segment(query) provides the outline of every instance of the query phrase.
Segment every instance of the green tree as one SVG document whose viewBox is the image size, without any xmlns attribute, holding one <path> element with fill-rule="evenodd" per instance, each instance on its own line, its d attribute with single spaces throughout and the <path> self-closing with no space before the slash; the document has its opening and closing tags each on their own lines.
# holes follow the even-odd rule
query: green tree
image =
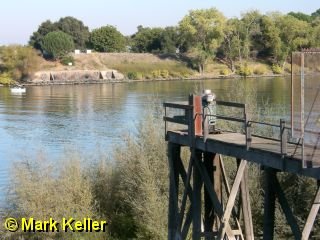
<svg viewBox="0 0 320 240">
<path fill-rule="evenodd" d="M 120 52 L 125 50 L 126 45 L 126 40 L 124 36 L 113 26 L 109 25 L 96 29 L 91 32 L 90 41 L 91 46 L 92 45 L 93 49 L 99 52 Z"/>
<path fill-rule="evenodd" d="M 261 36 L 260 41 L 261 48 L 259 54 L 262 56 L 267 57 L 271 57 L 273 58 L 275 63 L 278 63 L 283 60 L 282 43 L 280 36 L 281 31 L 280 30 L 276 25 L 274 18 L 271 17 L 266 15 L 261 18 L 260 23 Z"/>
<path fill-rule="evenodd" d="M 132 50 L 135 52 L 147 52 L 170 53 L 175 53 L 177 45 L 178 33 L 176 27 L 168 27 L 164 29 L 162 28 L 145 28 L 139 25 L 137 33 L 132 36 Z"/>
<path fill-rule="evenodd" d="M 241 40 L 242 52 L 240 60 L 241 62 L 243 57 L 246 60 L 248 60 L 250 56 L 251 50 L 256 47 L 254 46 L 255 40 L 260 34 L 259 21 L 261 17 L 261 15 L 258 11 L 254 10 L 243 14 L 239 25 L 238 27 L 240 32 Z"/>
<path fill-rule="evenodd" d="M 320 8 L 318 9 L 314 12 L 311 14 L 312 19 L 313 18 L 320 17 Z"/>
<path fill-rule="evenodd" d="M 54 60 L 63 58 L 65 56 L 74 49 L 74 44 L 73 40 L 71 36 L 61 31 L 54 31 L 56 32 L 51 32 L 46 35 L 43 39 L 42 44 L 42 49 L 47 53 L 49 57 L 54 59 Z"/>
<path fill-rule="evenodd" d="M 305 21 L 310 23 L 312 20 L 312 16 L 309 15 L 301 12 L 289 12 L 288 15 L 292 16 L 300 20 Z"/>
<path fill-rule="evenodd" d="M 5 72 L 5 75 L 17 81 L 25 80 L 31 77 L 33 73 L 37 70 L 39 64 L 39 58 L 35 50 L 31 47 L 27 47 L 16 45 L 12 45 L 10 46 L 2 47 L 0 50 L 0 63 L 1 61 L 0 72 Z"/>
<path fill-rule="evenodd" d="M 319 48 L 320 48 L 320 25 L 317 25 L 319 26 L 314 27 L 312 31 L 312 38 L 311 43 L 312 47 Z"/>
<path fill-rule="evenodd" d="M 226 19 L 223 14 L 213 7 L 209 9 L 199 10 L 193 10 L 187 15 L 179 22 L 179 27 L 182 37 L 184 41 L 189 42 L 189 49 L 187 50 L 194 63 L 197 65 L 200 73 L 203 73 L 207 62 L 209 58 L 214 58 L 217 50 L 223 40 L 224 36 L 224 30 L 226 22 Z"/>
<path fill-rule="evenodd" d="M 50 32 L 57 31 L 58 29 L 57 25 L 53 23 L 49 20 L 48 20 L 44 22 L 39 26 L 37 31 L 32 34 L 29 41 L 29 45 L 33 46 L 34 48 L 42 51 L 42 41 L 45 36 L 46 35 Z"/>
<path fill-rule="evenodd" d="M 289 15 L 284 15 L 286 16 L 281 16 L 276 19 L 276 25 L 280 30 L 280 37 L 282 42 L 282 46 L 281 50 L 282 52 L 281 57 L 282 55 L 282 68 L 285 65 L 287 58 L 292 51 L 298 50 L 302 48 L 306 48 L 310 46 L 310 38 L 311 28 L 310 24 L 306 22 Z"/>
<path fill-rule="evenodd" d="M 69 16 L 68 17 L 60 18 L 60 20 L 56 23 L 55 24 L 58 29 L 71 36 L 72 36 L 74 43 L 76 48 L 83 49 L 85 49 L 87 44 L 89 40 L 90 33 L 88 27 L 83 24 L 83 22 L 73 17 Z"/>
<path fill-rule="evenodd" d="M 161 35 L 163 30 L 160 28 L 145 28 L 142 26 L 138 26 L 138 30 L 137 33 L 132 36 L 133 43 L 132 48 L 133 51 L 142 53 L 145 52 L 160 52 L 161 46 Z"/>
<path fill-rule="evenodd" d="M 175 27 L 166 27 L 163 31 L 161 35 L 161 41 L 160 39 L 161 45 L 161 53 L 175 53 L 178 45 L 179 36 L 178 29 Z"/>
<path fill-rule="evenodd" d="M 233 72 L 235 72 L 235 63 L 236 59 L 241 58 L 241 40 L 240 35 L 239 28 L 238 28 L 240 20 L 236 18 L 231 18 L 233 19 L 228 19 L 226 26 L 224 29 L 224 41 L 221 46 L 222 50 L 223 57 L 226 64 L 231 70 Z"/>
</svg>

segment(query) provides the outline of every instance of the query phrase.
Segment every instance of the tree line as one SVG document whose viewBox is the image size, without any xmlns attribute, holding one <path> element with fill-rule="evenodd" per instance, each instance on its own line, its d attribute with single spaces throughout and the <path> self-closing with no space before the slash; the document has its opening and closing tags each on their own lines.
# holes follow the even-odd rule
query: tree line
<svg viewBox="0 0 320 240">
<path fill-rule="evenodd" d="M 57 59 L 76 48 L 80 49 L 91 48 L 98 52 L 119 52 L 128 51 L 138 53 L 168 53 L 173 54 L 178 53 L 186 55 L 200 72 L 204 72 L 206 64 L 210 59 L 215 59 L 225 63 L 233 73 L 236 67 L 234 62 L 239 61 L 243 64 L 250 59 L 261 58 L 283 69 L 290 53 L 303 48 L 320 47 L 320 9 L 309 15 L 301 12 L 292 12 L 285 14 L 274 12 L 263 14 L 256 10 L 246 12 L 238 18 L 227 18 L 216 8 L 192 10 L 180 20 L 177 26 L 171 26 L 164 28 L 157 27 L 153 28 L 140 26 L 137 27 L 137 32 L 130 36 L 124 36 L 114 26 L 108 25 L 95 29 L 90 32 L 88 27 L 81 21 L 72 17 L 65 17 L 56 22 L 47 21 L 43 22 L 30 38 L 29 44 L 50 57 Z"/>
<path fill-rule="evenodd" d="M 124 36 L 115 26 L 107 25 L 91 30 L 80 20 L 70 16 L 61 18 L 55 22 L 48 20 L 41 23 L 36 31 L 31 34 L 28 47 L 20 46 L 0 46 L 0 83 L 10 84 L 13 80 L 22 81 L 29 78 L 40 60 L 37 55 L 66 64 L 74 60 L 69 54 L 76 49 L 84 50 L 89 49 L 99 52 L 122 52 L 167 54 L 174 56 L 187 63 L 189 67 L 202 73 L 206 72 L 206 68 L 213 60 L 222 63 L 228 67 L 219 73 L 225 75 L 236 73 L 245 77 L 253 72 L 247 62 L 260 60 L 269 65 L 273 73 L 281 74 L 290 58 L 290 53 L 304 48 L 315 48 L 320 47 L 320 8 L 310 15 L 299 12 L 292 12 L 285 14 L 274 12 L 263 14 L 255 10 L 244 13 L 240 17 L 228 18 L 221 12 L 215 8 L 192 10 L 180 20 L 176 26 L 169 26 L 164 28 L 156 27 L 152 28 L 139 25 L 135 33 L 129 36 Z M 263 65 L 260 69 L 254 69 L 259 74 L 267 71 Z"/>
</svg>

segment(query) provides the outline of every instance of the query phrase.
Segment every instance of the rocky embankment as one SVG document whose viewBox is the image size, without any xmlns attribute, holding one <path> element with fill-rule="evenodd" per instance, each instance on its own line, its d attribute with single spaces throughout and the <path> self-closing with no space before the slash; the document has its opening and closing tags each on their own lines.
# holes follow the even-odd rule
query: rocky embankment
<svg viewBox="0 0 320 240">
<path fill-rule="evenodd" d="M 62 84 L 83 83 L 88 83 L 92 82 L 93 83 L 101 82 L 124 81 L 124 75 L 115 70 L 107 70 L 103 71 L 95 70 L 66 70 L 64 71 L 40 71 L 35 73 L 33 78 L 27 82 L 30 84 L 35 84 L 39 85 L 46 84 Z"/>
</svg>

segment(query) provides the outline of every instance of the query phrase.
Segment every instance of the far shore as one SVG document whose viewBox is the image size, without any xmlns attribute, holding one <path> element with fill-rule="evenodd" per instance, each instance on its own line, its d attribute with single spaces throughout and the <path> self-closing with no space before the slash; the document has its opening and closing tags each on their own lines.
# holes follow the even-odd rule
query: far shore
<svg viewBox="0 0 320 240">
<path fill-rule="evenodd" d="M 288 77 L 291 75 L 287 74 L 270 74 L 266 75 L 253 75 L 245 77 L 239 76 L 241 75 L 219 76 L 202 76 L 204 77 L 199 76 L 195 76 L 187 78 L 172 78 L 160 79 L 162 78 L 154 79 L 148 79 L 132 80 L 128 79 L 118 80 L 97 80 L 91 79 L 83 80 L 63 81 L 39 82 L 38 83 L 32 82 L 25 82 L 19 83 L 23 86 L 40 86 L 63 85 L 69 85 L 92 84 L 106 84 L 127 83 L 144 82 L 167 81 L 176 81 L 185 80 L 189 81 L 196 80 L 208 80 L 217 79 L 215 80 L 224 79 L 234 79 L 257 78 L 263 78 L 284 77 Z M 1 84 L 0 83 L 0 87 L 6 87 L 5 85 Z"/>
</svg>

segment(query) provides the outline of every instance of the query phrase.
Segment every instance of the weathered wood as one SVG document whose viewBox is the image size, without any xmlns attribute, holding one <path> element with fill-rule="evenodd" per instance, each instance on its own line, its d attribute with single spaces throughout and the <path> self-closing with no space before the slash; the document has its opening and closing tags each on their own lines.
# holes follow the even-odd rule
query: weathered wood
<svg viewBox="0 0 320 240">
<path fill-rule="evenodd" d="M 245 231 L 245 239 L 248 240 L 254 240 L 254 235 L 252 217 L 251 208 L 249 191 L 248 182 L 248 166 L 246 166 L 244 170 L 243 177 L 241 181 L 240 187 L 241 193 L 241 199 L 243 216 Z"/>
<path fill-rule="evenodd" d="M 219 155 L 220 169 L 221 167 L 221 173 L 224 185 L 225 185 L 225 189 L 227 196 L 228 199 L 230 195 L 230 187 L 227 179 L 226 172 L 224 165 L 224 163 L 221 155 Z M 241 226 L 237 217 L 237 214 L 234 208 L 232 210 L 232 214 L 240 233 L 237 235 L 240 235 L 240 238 L 243 239 L 243 235 L 242 231 Z"/>
<path fill-rule="evenodd" d="M 301 232 L 298 224 L 295 217 L 294 216 L 288 203 L 284 193 L 281 188 L 280 184 L 276 176 L 275 177 L 273 183 L 275 191 L 276 194 L 281 207 L 286 217 L 288 223 L 296 240 L 300 240 L 301 238 Z"/>
<path fill-rule="evenodd" d="M 289 172 L 310 177 L 317 179 L 320 179 L 320 168 L 303 168 L 300 156 L 300 154 L 295 153 L 296 145 L 292 144 L 288 144 L 288 155 L 283 157 L 280 152 L 279 142 L 272 141 L 252 137 L 252 145 L 248 152 L 246 148 L 245 135 L 237 133 L 224 133 L 222 134 L 210 135 L 205 143 L 202 137 L 197 137 L 194 143 L 196 148 L 200 150 L 231 156 L 260 164 L 264 166 L 274 168 L 282 171 Z M 175 131 L 168 131 L 168 141 L 183 145 L 189 145 L 189 137 L 185 132 Z M 290 155 L 291 153 L 296 155 Z M 318 157 L 320 158 L 320 153 Z"/>
<path fill-rule="evenodd" d="M 193 187 L 192 204 L 193 226 L 192 235 L 192 239 L 195 240 L 200 240 L 201 238 L 201 220 L 202 222 L 201 215 L 201 195 L 202 181 L 201 174 L 198 168 L 194 168 L 193 171 Z M 193 157 L 195 162 L 200 161 L 202 160 L 202 156 L 201 152 L 193 150 L 192 149 L 193 155 Z"/>
<path fill-rule="evenodd" d="M 179 145 L 173 143 L 169 143 L 168 145 L 168 149 L 169 171 L 170 176 L 169 197 L 169 201 L 168 222 L 168 240 L 175 239 L 178 234 L 178 224 L 177 226 L 178 220 L 178 191 L 179 181 L 178 168 L 176 163 L 177 161 L 180 157 L 180 149 L 181 149 Z"/>
<path fill-rule="evenodd" d="M 187 201 L 187 197 L 188 195 L 191 202 L 192 200 L 192 189 L 190 183 L 191 176 L 193 165 L 193 158 L 191 155 L 190 159 L 187 172 L 185 176 L 183 175 L 185 174 L 181 173 L 180 174 L 184 183 L 185 188 L 183 194 L 181 204 L 180 212 L 178 220 L 178 229 L 180 229 L 181 231 L 182 224 L 186 206 Z M 181 164 L 182 165 L 181 158 L 179 162 L 179 164 Z M 183 166 L 180 166 L 180 170 L 183 167 Z"/>
<path fill-rule="evenodd" d="M 222 101 L 218 100 L 216 102 L 217 105 L 220 105 L 232 107 L 243 108 L 243 109 L 245 108 L 245 104 L 241 103 L 231 102 Z"/>
<path fill-rule="evenodd" d="M 187 213 L 185 222 L 184 223 L 181 233 L 181 239 L 186 239 L 192 222 L 192 207 L 191 205 Z"/>
<path fill-rule="evenodd" d="M 163 106 L 166 107 L 179 109 L 192 110 L 193 108 L 193 106 L 191 105 L 186 104 L 170 103 L 163 103 Z"/>
<path fill-rule="evenodd" d="M 280 119 L 280 131 L 281 147 L 281 151 L 280 149 L 281 155 L 285 156 L 287 153 L 287 138 L 286 123 L 284 119 Z"/>
<path fill-rule="evenodd" d="M 224 236 L 226 232 L 226 228 L 227 224 L 229 221 L 231 214 L 235 201 L 237 193 L 239 189 L 240 184 L 242 179 L 243 173 L 246 166 L 247 162 L 246 160 L 242 160 L 237 171 L 237 172 L 233 185 L 231 189 L 230 195 L 228 199 L 224 214 L 223 215 L 222 221 L 222 225 L 219 230 L 219 235 L 218 239 L 222 239 Z"/>
<path fill-rule="evenodd" d="M 214 217 L 214 208 L 212 203 L 208 192 L 205 187 L 204 192 L 204 231 L 207 232 L 211 232 L 213 231 Z M 207 172 L 209 178 L 213 185 L 212 187 L 216 193 L 214 185 L 215 184 L 214 173 L 213 159 L 214 159 L 216 154 L 212 153 L 204 152 L 204 158 L 203 156 L 204 161 L 204 165 Z M 219 198 L 220 202 L 222 201 Z"/>
<path fill-rule="evenodd" d="M 219 217 L 221 220 L 223 213 L 223 208 L 215 192 L 213 191 L 212 186 L 213 185 L 211 181 L 203 164 L 195 159 L 195 163 L 197 167 L 201 174 L 202 179 L 204 183 L 204 185 L 207 191 L 214 206 L 215 211 L 216 213 Z M 226 232 L 229 239 L 231 240 L 235 239 L 235 237 L 229 224 L 230 223 L 226 223 L 227 225 Z"/>
<path fill-rule="evenodd" d="M 219 201 L 221 203 L 222 201 L 221 170 L 219 158 L 219 155 L 212 153 L 204 152 L 204 165 L 207 171 L 207 173 L 209 177 L 213 184 L 213 189 L 216 194 Z M 204 205 L 205 209 L 204 214 L 205 218 L 204 223 L 204 228 L 205 232 L 217 231 L 218 227 L 219 229 L 220 222 L 219 218 L 215 215 L 215 212 L 214 207 L 210 198 L 209 194 L 205 187 L 204 194 Z"/>
<path fill-rule="evenodd" d="M 215 154 L 214 158 L 213 159 L 214 170 L 213 177 L 213 181 L 214 191 L 215 191 L 219 201 L 220 201 L 221 205 L 223 200 L 222 181 L 221 170 L 219 154 Z M 217 232 L 220 227 L 221 223 L 219 218 L 215 213 L 214 215 L 214 223 L 213 230 Z"/>
<path fill-rule="evenodd" d="M 312 229 L 317 215 L 319 211 L 320 205 L 320 188 L 319 185 L 313 202 L 313 203 L 310 211 L 306 222 L 302 233 L 302 240 L 308 240 Z"/>
<path fill-rule="evenodd" d="M 265 189 L 264 194 L 265 194 L 264 199 L 264 212 L 263 233 L 263 239 L 266 240 L 273 240 L 274 238 L 274 230 L 275 210 L 275 193 L 273 184 L 275 176 L 276 176 L 276 170 L 271 168 L 265 167 L 264 176 Z"/>
</svg>

